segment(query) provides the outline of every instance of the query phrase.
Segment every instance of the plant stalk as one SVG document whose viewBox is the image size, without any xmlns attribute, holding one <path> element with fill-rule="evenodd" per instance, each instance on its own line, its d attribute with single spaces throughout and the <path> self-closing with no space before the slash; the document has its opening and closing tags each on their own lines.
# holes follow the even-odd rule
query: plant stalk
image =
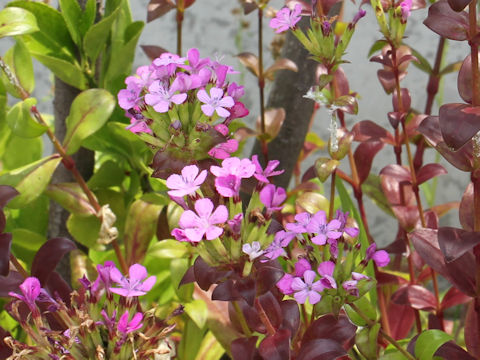
<svg viewBox="0 0 480 360">
<path fill-rule="evenodd" d="M 469 5 L 469 36 L 472 41 L 468 41 L 471 49 L 472 76 L 472 106 L 480 106 L 480 91 L 479 87 L 480 83 L 480 75 L 478 65 L 478 44 L 473 40 L 477 33 L 477 17 L 476 13 L 477 5 L 477 0 L 472 0 Z"/>
<path fill-rule="evenodd" d="M 244 334 L 248 337 L 250 337 L 252 334 L 241 309 L 237 301 L 232 301 L 232 304 L 235 310 L 235 312 L 240 323 L 240 325 Z"/>
<path fill-rule="evenodd" d="M 177 10 L 176 14 L 177 30 L 177 53 L 181 58 L 182 54 L 182 32 L 184 16 L 184 0 L 177 0 Z"/>
<path fill-rule="evenodd" d="M 255 301 L 255 306 L 258 312 L 259 316 L 260 319 L 265 326 L 267 331 L 268 335 L 274 335 L 276 331 L 269 319 L 258 298 L 256 298 Z"/>
<path fill-rule="evenodd" d="M 260 6 L 258 9 L 258 82 L 259 90 L 260 112 L 261 137 L 261 144 L 262 152 L 266 162 L 268 162 L 268 148 L 267 143 L 264 137 L 266 132 L 265 115 L 265 99 L 264 90 L 265 84 L 263 64 L 263 10 Z"/>
<path fill-rule="evenodd" d="M 13 253 L 10 250 L 10 257 L 9 255 L 10 261 L 21 275 L 22 275 L 22 277 L 26 279 L 27 278 L 30 276 L 28 273 L 20 263 Z"/>
</svg>

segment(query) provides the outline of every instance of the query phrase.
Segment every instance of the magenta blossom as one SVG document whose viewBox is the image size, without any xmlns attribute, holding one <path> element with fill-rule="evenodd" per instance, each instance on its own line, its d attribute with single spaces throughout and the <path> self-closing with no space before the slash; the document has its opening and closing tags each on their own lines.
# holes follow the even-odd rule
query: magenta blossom
<svg viewBox="0 0 480 360">
<path fill-rule="evenodd" d="M 120 318 L 117 325 L 117 328 L 119 332 L 125 335 L 141 328 L 144 324 L 140 322 L 143 320 L 143 315 L 141 312 L 137 312 L 132 318 L 130 321 L 128 321 L 129 317 L 129 313 L 127 309 L 122 316 Z"/>
<path fill-rule="evenodd" d="M 230 139 L 226 141 L 226 142 L 215 145 L 213 148 L 208 151 L 208 155 L 209 155 L 214 158 L 223 160 L 231 156 L 230 155 L 238 150 L 239 144 L 237 140 L 233 139 Z"/>
<path fill-rule="evenodd" d="M 7 293 L 11 296 L 21 300 L 26 303 L 31 312 L 38 315 L 39 313 L 37 308 L 35 302 L 40 295 L 42 288 L 39 280 L 35 277 L 27 277 L 19 287 L 23 295 L 12 292 Z"/>
<path fill-rule="evenodd" d="M 301 259 L 299 259 L 295 264 L 295 276 L 298 277 L 302 277 L 305 271 L 310 270 L 311 270 L 311 266 L 308 260 L 307 260 L 303 258 Z"/>
<path fill-rule="evenodd" d="M 280 205 L 286 200 L 287 196 L 285 190 L 281 187 L 277 187 L 272 184 L 268 184 L 261 190 L 259 195 L 261 202 L 266 206 L 267 215 L 271 215 L 275 211 L 280 210 L 284 207 Z"/>
<path fill-rule="evenodd" d="M 317 269 L 318 272 L 322 277 L 320 281 L 325 288 L 332 288 L 336 289 L 337 287 L 336 281 L 333 277 L 334 270 L 335 268 L 335 264 L 331 261 L 327 261 L 320 263 Z"/>
<path fill-rule="evenodd" d="M 241 179 L 244 178 L 250 178 L 255 171 L 255 167 L 249 159 L 240 159 L 236 157 L 230 157 L 222 161 L 222 167 L 216 166 L 210 166 L 210 172 L 216 176 L 215 182 L 215 186 L 219 194 L 225 197 L 231 197 L 238 196 L 240 187 Z"/>
<path fill-rule="evenodd" d="M 285 256 L 287 255 L 284 248 L 288 246 L 291 241 L 296 235 L 295 233 L 287 232 L 281 230 L 276 233 L 273 241 L 266 250 L 264 256 L 270 260 L 273 260 L 281 256 Z M 269 260 L 264 260 L 267 261 Z"/>
<path fill-rule="evenodd" d="M 252 157 L 252 161 L 255 165 L 255 171 L 254 176 L 258 181 L 269 184 L 270 182 L 268 179 L 268 177 L 276 176 L 281 174 L 285 171 L 284 170 L 280 170 L 274 171 L 274 169 L 281 163 L 277 160 L 273 160 L 269 161 L 265 169 L 263 170 L 257 155 L 253 155 Z"/>
<path fill-rule="evenodd" d="M 238 235 L 240 234 L 241 230 L 241 226 L 243 219 L 243 213 L 237 213 L 233 218 L 233 219 L 227 221 L 227 223 L 231 230 L 233 234 Z"/>
<path fill-rule="evenodd" d="M 402 21 L 405 22 L 406 22 L 411 13 L 412 4 L 412 0 L 403 0 L 400 5 L 402 16 Z"/>
<path fill-rule="evenodd" d="M 112 292 L 128 298 L 128 297 L 141 296 L 146 294 L 154 285 L 156 281 L 156 276 L 151 276 L 147 278 L 147 271 L 145 267 L 139 264 L 132 264 L 129 269 L 129 278 L 124 277 L 119 270 L 115 267 L 110 270 L 110 279 L 120 287 L 111 287 L 108 289 Z"/>
<path fill-rule="evenodd" d="M 376 251 L 376 244 L 374 243 L 367 248 L 365 261 L 369 262 L 369 260 L 373 259 L 375 263 L 378 267 L 382 267 L 387 266 L 390 261 L 390 259 L 388 253 L 384 250 L 382 250 Z"/>
<path fill-rule="evenodd" d="M 130 131 L 133 133 L 138 133 L 143 132 L 151 134 L 152 132 L 153 131 L 149 128 L 143 115 L 141 114 L 136 113 L 132 114 L 130 112 L 126 112 L 126 116 L 130 118 L 130 125 L 126 127 L 125 128 L 125 129 Z"/>
<path fill-rule="evenodd" d="M 242 118 L 248 115 L 249 111 L 242 102 L 236 101 L 234 105 L 229 109 L 230 115 L 229 117 L 225 119 L 224 124 L 227 125 L 231 123 L 234 120 L 238 118 Z"/>
<path fill-rule="evenodd" d="M 136 80 L 126 82 L 128 88 L 120 90 L 117 96 L 119 105 L 122 109 L 127 110 L 135 107 L 141 102 L 142 98 L 141 96 L 142 88 Z M 126 79 L 137 79 L 135 77 L 131 76 Z"/>
<path fill-rule="evenodd" d="M 322 299 L 320 293 L 325 289 L 320 280 L 314 282 L 316 275 L 315 271 L 310 270 L 306 270 L 303 275 L 303 281 L 301 277 L 296 277 L 292 280 L 291 287 L 295 292 L 294 297 L 298 303 L 303 304 L 308 300 L 313 305 L 317 303 Z"/>
<path fill-rule="evenodd" d="M 186 238 L 191 242 L 200 242 L 205 235 L 207 240 L 212 240 L 220 236 L 223 232 L 223 228 L 214 225 L 218 224 L 222 224 L 226 222 L 228 218 L 228 211 L 225 205 L 220 205 L 213 212 L 214 206 L 211 200 L 207 198 L 195 201 L 195 208 L 196 214 L 193 210 L 188 210 L 183 213 L 180 219 L 179 224 L 182 229 Z"/>
<path fill-rule="evenodd" d="M 103 289 L 109 289 L 112 284 L 112 279 L 111 281 L 110 273 L 112 269 L 116 268 L 115 262 L 110 261 L 105 261 L 104 265 L 98 264 L 97 267 L 98 276 L 92 286 L 92 293 L 97 294 Z"/>
<path fill-rule="evenodd" d="M 182 169 L 181 176 L 177 174 L 173 174 L 168 177 L 166 181 L 166 184 L 169 189 L 172 189 L 167 193 L 171 196 L 177 197 L 181 197 L 193 194 L 198 190 L 205 180 L 207 176 L 207 170 L 202 170 L 199 175 L 199 168 L 195 165 L 186 166 Z"/>
<path fill-rule="evenodd" d="M 311 221 L 312 215 L 307 212 L 302 212 L 304 213 L 296 214 L 294 218 L 297 221 L 294 223 L 290 223 L 286 224 L 286 229 L 297 234 L 300 234 L 308 232 L 307 227 Z"/>
<path fill-rule="evenodd" d="M 348 280 L 343 283 L 342 286 L 348 294 L 353 295 L 358 297 L 359 295 L 359 290 L 357 286 L 359 281 L 364 279 L 368 280 L 371 279 L 367 276 L 359 273 L 353 272 L 352 273 L 352 280 Z"/>
<path fill-rule="evenodd" d="M 348 212 L 343 213 L 341 210 L 337 210 L 336 215 L 336 220 L 340 221 L 341 225 L 337 231 L 344 232 L 348 235 L 354 238 L 357 237 L 359 233 L 359 229 L 357 228 L 346 227 L 346 225 L 348 218 Z"/>
<path fill-rule="evenodd" d="M 230 112 L 225 108 L 232 108 L 235 102 L 231 96 L 224 96 L 224 91 L 219 88 L 214 87 L 210 89 L 210 97 L 204 89 L 199 90 L 197 94 L 197 98 L 205 105 L 200 106 L 203 112 L 206 116 L 212 116 L 215 111 L 218 115 L 218 116 L 226 118 L 226 117 L 230 116 Z"/>
<path fill-rule="evenodd" d="M 292 12 L 287 6 L 283 8 L 277 12 L 275 18 L 271 19 L 269 25 L 269 26 L 277 31 L 274 32 L 279 33 L 284 32 L 290 28 L 294 28 L 296 24 L 300 21 L 302 8 L 300 4 L 296 4 Z"/>
<path fill-rule="evenodd" d="M 286 273 L 276 284 L 277 287 L 280 291 L 281 292 L 286 295 L 290 295 L 294 293 L 294 291 L 291 286 L 294 278 L 294 276 L 290 274 Z"/>
<path fill-rule="evenodd" d="M 327 219 L 325 211 L 321 210 L 314 214 L 307 226 L 308 232 L 318 234 L 312 238 L 312 243 L 319 245 L 324 245 L 327 243 L 327 239 L 337 239 L 342 236 L 342 232 L 338 231 L 341 225 L 339 220 L 334 219 L 327 223 Z"/>
</svg>

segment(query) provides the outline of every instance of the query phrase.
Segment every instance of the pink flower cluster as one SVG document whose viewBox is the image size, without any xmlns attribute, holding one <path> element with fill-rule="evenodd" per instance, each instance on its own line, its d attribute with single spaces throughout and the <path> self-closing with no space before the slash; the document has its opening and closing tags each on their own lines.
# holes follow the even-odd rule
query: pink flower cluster
<svg viewBox="0 0 480 360">
<path fill-rule="evenodd" d="M 276 33 L 280 33 L 290 29 L 294 28 L 296 24 L 300 21 L 301 17 L 302 6 L 300 4 L 296 4 L 293 10 L 291 10 L 287 7 L 283 8 L 277 12 L 275 17 L 270 20 L 269 26 L 274 29 Z"/>
<path fill-rule="evenodd" d="M 244 93 L 243 86 L 226 82 L 226 75 L 235 72 L 231 67 L 212 60 L 208 58 L 200 58 L 198 49 L 193 48 L 189 50 L 186 57 L 182 57 L 169 53 L 164 53 L 148 66 L 142 66 L 137 69 L 136 75 L 125 78 L 126 89 L 122 89 L 118 94 L 119 107 L 127 111 L 126 115 L 131 119 L 131 124 L 126 128 L 135 133 L 141 132 L 152 133 L 148 125 L 151 121 L 145 111 L 149 106 L 159 113 L 167 113 L 173 106 L 189 102 L 200 101 L 203 114 L 208 117 L 217 116 L 223 118 L 227 124 L 234 119 L 248 115 L 248 111 L 239 100 Z"/>
<path fill-rule="evenodd" d="M 182 215 L 179 222 L 179 228 L 173 229 L 172 234 L 177 240 L 197 243 L 203 239 L 212 240 L 222 235 L 224 231 L 223 227 L 227 222 L 233 234 L 238 234 L 243 214 L 235 214 L 233 218 L 229 220 L 229 215 L 226 206 L 222 205 L 215 206 L 212 200 L 208 198 L 200 198 L 199 190 L 208 176 L 207 170 L 201 170 L 195 165 L 190 165 L 183 168 L 181 174 L 173 174 L 168 177 L 166 183 L 169 189 L 168 194 L 186 210 Z M 208 171 L 214 178 L 214 191 L 224 198 L 232 198 L 238 204 L 240 188 L 242 180 L 254 177 L 259 179 L 258 186 L 260 193 L 260 199 L 266 209 L 266 217 L 272 216 L 273 212 L 282 209 L 281 205 L 286 198 L 285 190 L 270 184 L 268 178 L 282 173 L 284 171 L 274 171 L 279 161 L 270 161 L 264 170 L 255 156 L 253 160 L 234 157 L 228 157 L 222 161 L 221 166 L 212 165 Z M 183 197 L 188 195 L 189 201 L 194 201 L 194 209 L 190 209 Z"/>
</svg>

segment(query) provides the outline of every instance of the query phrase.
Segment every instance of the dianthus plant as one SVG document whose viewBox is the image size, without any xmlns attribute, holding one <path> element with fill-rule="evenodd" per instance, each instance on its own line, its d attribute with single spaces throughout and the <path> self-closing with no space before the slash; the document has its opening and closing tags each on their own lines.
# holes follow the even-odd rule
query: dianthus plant
<svg viewBox="0 0 480 360">
<path fill-rule="evenodd" d="M 227 138 L 229 132 L 228 126 L 234 119 L 246 116 L 249 112 L 239 100 L 244 93 L 243 86 L 227 81 L 227 76 L 235 72 L 231 67 L 209 58 L 201 58 L 198 50 L 194 48 L 189 50 L 186 57 L 164 52 L 149 65 L 139 67 L 134 76 L 127 77 L 125 81 L 127 87 L 119 92 L 118 101 L 121 108 L 125 110 L 132 123 L 126 128 L 137 134 L 157 152 L 156 163 L 169 158 L 169 163 L 164 168 L 172 168 L 172 164 L 176 161 L 182 164 L 188 164 L 209 158 L 209 154 L 217 158 L 224 158 L 238 149 L 238 144 L 235 140 Z M 167 169 L 167 176 L 172 172 Z M 181 169 L 178 165 L 174 168 Z"/>
<path fill-rule="evenodd" d="M 171 234 L 179 241 L 190 243 L 199 255 L 181 283 L 196 282 L 204 290 L 208 290 L 212 284 L 216 284 L 212 294 L 212 300 L 230 301 L 230 314 L 239 338 L 232 343 L 232 352 L 238 351 L 236 359 L 245 349 L 244 336 L 253 339 L 261 338 L 259 350 L 266 346 L 283 331 L 285 336 L 274 344 L 292 354 L 298 353 L 307 341 L 303 337 L 314 324 L 314 320 L 328 314 L 345 317 L 345 311 L 369 291 L 375 283 L 374 279 L 365 274 L 366 267 L 373 262 L 379 267 L 386 266 L 390 260 L 388 254 L 382 250 L 377 251 L 375 245 L 361 244 L 358 240 L 359 230 L 345 212 L 338 210 L 334 219 L 328 219 L 325 211 L 320 209 L 312 214 L 305 211 L 294 215 L 282 210 L 288 197 L 285 190 L 270 183 L 273 177 L 282 173 L 278 161 L 271 161 L 263 168 L 255 155 L 252 159 L 232 157 L 224 159 L 221 163 L 202 170 L 196 165 L 190 165 L 183 168 L 179 174 L 172 174 L 167 178 L 168 194 L 184 210 Z M 245 211 L 242 205 L 241 190 L 254 189 Z M 304 315 L 301 323 L 300 309 Z M 255 347 L 255 341 L 248 345 Z"/>
<path fill-rule="evenodd" d="M 5 343 L 13 350 L 10 360 L 30 358 L 54 360 L 67 359 L 150 359 L 154 356 L 161 355 L 170 357 L 175 355 L 174 343 L 167 337 L 174 327 L 155 317 L 154 311 L 142 312 L 139 298 L 151 290 L 157 280 L 155 276 L 148 277 L 145 267 L 139 264 L 130 265 L 129 276 L 123 276 L 112 261 L 108 261 L 103 265 L 97 265 L 98 277 L 93 282 L 85 277 L 79 280 L 81 287 L 65 299 L 54 297 L 42 287 L 37 277 L 27 277 L 20 286 L 20 293 L 9 292 L 13 300 L 7 307 L 10 313 L 21 325 L 32 341 L 25 344 L 10 337 L 5 339 Z M 182 313 L 181 308 L 172 315 Z"/>
</svg>

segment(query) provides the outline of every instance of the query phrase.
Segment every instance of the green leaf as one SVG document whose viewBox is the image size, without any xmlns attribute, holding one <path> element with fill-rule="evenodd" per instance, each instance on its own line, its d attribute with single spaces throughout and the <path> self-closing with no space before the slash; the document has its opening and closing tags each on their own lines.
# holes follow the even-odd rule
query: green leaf
<svg viewBox="0 0 480 360">
<path fill-rule="evenodd" d="M 377 360 L 377 339 L 379 330 L 381 325 L 378 323 L 370 327 L 366 327 L 359 330 L 356 335 L 355 339 L 355 343 L 361 354 L 368 360 Z"/>
<path fill-rule="evenodd" d="M 201 330 L 205 325 L 207 320 L 208 312 L 207 306 L 203 300 L 194 300 L 186 304 L 185 305 L 185 311 L 188 315 L 195 323 Z"/>
<path fill-rule="evenodd" d="M 86 33 L 83 42 L 84 51 L 91 61 L 95 62 L 100 53 L 103 49 L 105 45 L 111 30 L 113 24 L 119 12 L 120 7 L 97 23 L 91 26 Z"/>
<path fill-rule="evenodd" d="M 226 350 L 223 347 L 218 341 L 210 330 L 203 338 L 203 339 L 197 354 L 195 360 L 217 360 L 221 359 Z"/>
<path fill-rule="evenodd" d="M 463 61 L 459 61 L 457 62 L 451 63 L 443 68 L 440 72 L 439 74 L 440 76 L 443 75 L 453 72 L 458 72 L 460 69 L 463 63 Z"/>
<path fill-rule="evenodd" d="M 48 185 L 45 194 L 58 203 L 65 209 L 71 213 L 80 216 L 91 216 L 97 214 L 84 192 L 78 184 L 79 183 L 58 183 Z"/>
<path fill-rule="evenodd" d="M 192 299 L 193 290 L 194 288 L 192 283 L 179 286 L 181 280 L 188 269 L 190 264 L 188 260 L 183 258 L 178 258 L 172 260 L 170 264 L 170 272 L 172 281 L 172 285 L 177 295 L 181 302 L 190 302 Z"/>
<path fill-rule="evenodd" d="M 115 122 L 110 122 L 105 126 L 93 135 L 87 138 L 82 145 L 91 150 L 105 152 L 116 156 L 120 155 L 130 162 L 136 165 L 136 167 L 141 168 L 146 161 L 144 154 L 149 153 L 149 151 L 147 147 L 136 135 L 129 131 L 125 130 L 126 124 Z"/>
<path fill-rule="evenodd" d="M 181 258 L 185 256 L 189 251 L 189 247 L 185 243 L 170 239 L 166 239 L 155 243 L 149 247 L 147 254 L 152 257 L 160 259 L 170 259 Z"/>
<path fill-rule="evenodd" d="M 162 206 L 157 205 L 140 200 L 136 200 L 130 207 L 126 220 L 124 237 L 125 251 L 127 255 L 126 260 L 127 264 L 131 265 L 135 263 L 140 263 L 144 258 L 151 240 L 155 234 L 157 221 Z"/>
<path fill-rule="evenodd" d="M 63 144 L 67 151 L 67 154 L 73 154 L 79 149 L 83 140 L 97 131 L 106 123 L 114 108 L 115 104 L 115 99 L 109 92 L 103 89 L 90 89 L 82 92 L 75 98 L 71 106 L 70 113 L 66 120 L 67 132 L 65 136 Z"/>
<path fill-rule="evenodd" d="M 39 234 L 29 230 L 25 229 L 12 229 L 12 250 L 17 257 L 24 261 L 29 265 L 31 264 L 38 250 L 46 241 L 46 237 Z"/>
<path fill-rule="evenodd" d="M 28 139 L 20 137 L 10 134 L 8 141 L 5 148 L 5 152 L 2 158 L 3 162 L 3 170 L 12 170 L 24 166 L 41 159 L 43 150 L 43 142 L 40 137 Z"/>
<path fill-rule="evenodd" d="M 419 52 L 409 46 L 411 50 L 413 56 L 414 56 L 419 60 L 417 61 L 413 61 L 412 64 L 424 72 L 428 74 L 431 74 L 433 70 L 432 69 L 430 64 L 426 58 L 422 56 Z"/>
<path fill-rule="evenodd" d="M 72 40 L 65 22 L 60 12 L 48 5 L 41 2 L 21 1 L 15 1 L 8 4 L 8 6 L 19 7 L 29 11 L 34 14 L 38 25 L 39 31 L 28 35 L 24 37 L 26 44 L 33 56 L 40 54 L 52 56 L 66 60 L 68 60 L 73 63 L 76 61 L 74 55 L 76 51 L 76 47 Z"/>
<path fill-rule="evenodd" d="M 35 83 L 34 77 L 33 66 L 30 54 L 24 42 L 19 38 L 16 39 L 16 44 L 5 53 L 3 59 L 8 66 L 10 70 L 20 83 L 21 87 L 29 93 L 33 91 Z M 10 94 L 18 98 L 23 98 L 22 94 L 17 87 L 10 83 L 10 81 L 3 71 L 0 73 L 7 89 Z"/>
<path fill-rule="evenodd" d="M 14 7 L 9 7 L 11 8 L 6 8 L 0 11 L 0 38 L 7 36 L 22 35 L 31 33 L 39 30 L 35 16 L 30 12 L 20 8 Z"/>
<path fill-rule="evenodd" d="M 360 311 L 365 316 L 372 321 L 376 321 L 377 315 L 376 310 L 365 296 L 358 299 L 355 303 L 355 305 Z M 345 307 L 346 312 L 349 318 L 355 325 L 360 326 L 366 326 L 367 324 L 366 320 L 363 319 L 350 305 L 346 304 Z"/>
<path fill-rule="evenodd" d="M 380 177 L 378 175 L 370 174 L 366 180 L 362 185 L 362 189 L 363 193 L 369 197 L 377 206 L 390 216 L 394 217 L 393 211 L 392 211 L 387 199 L 385 195 L 381 189 Z"/>
<path fill-rule="evenodd" d="M 77 45 L 81 44 L 81 35 L 79 29 L 79 24 L 82 18 L 83 13 L 77 0 L 59 0 L 59 4 L 61 9 L 61 14 L 62 14 L 72 39 Z"/>
<path fill-rule="evenodd" d="M 82 244 L 88 248 L 95 248 L 97 244 L 97 241 L 101 225 L 100 221 L 97 217 L 92 215 L 87 217 L 71 214 L 68 219 L 66 224 L 69 232 L 74 238 L 78 242 Z"/>
<path fill-rule="evenodd" d="M 440 330 L 428 330 L 421 333 L 417 339 L 415 347 L 415 353 L 416 357 L 420 360 L 431 360 L 434 354 L 440 346 L 449 341 L 453 339 L 452 336 Z"/>
<path fill-rule="evenodd" d="M 57 57 L 40 54 L 34 54 L 35 58 L 47 67 L 60 79 L 66 83 L 80 90 L 88 89 L 88 80 L 82 70 L 78 64 L 67 61 Z"/>
<path fill-rule="evenodd" d="M 35 98 L 28 98 L 23 101 L 17 103 L 8 111 L 6 119 L 8 125 L 12 131 L 13 134 L 20 137 L 29 138 L 34 138 L 39 136 L 46 132 L 48 128 L 46 126 L 39 123 L 32 118 L 30 111 L 31 107 L 35 105 L 37 102 Z"/>
<path fill-rule="evenodd" d="M 385 40 L 377 40 L 371 47 L 369 50 L 367 57 L 369 58 L 375 53 L 380 50 L 386 45 L 389 43 Z"/>
<path fill-rule="evenodd" d="M 39 197 L 22 208 L 18 210 L 14 210 L 18 213 L 13 217 L 14 221 L 14 224 L 11 231 L 16 228 L 21 228 L 26 229 L 39 234 L 47 234 L 49 215 L 48 211 L 50 200 L 46 195 L 42 194 Z"/>
<path fill-rule="evenodd" d="M 110 89 L 112 84 L 115 84 L 117 78 L 121 77 L 123 83 L 124 77 L 130 73 L 134 58 L 136 46 L 144 26 L 143 21 L 137 21 L 130 24 L 125 31 L 125 37 L 120 44 L 113 43 L 111 53 L 109 57 L 110 60 L 106 69 L 106 73 L 104 81 L 104 84 L 106 88 Z M 119 89 L 111 89 L 116 91 Z"/>
<path fill-rule="evenodd" d="M 61 160 L 61 158 L 58 154 L 54 154 L 29 165 L 13 170 L 0 176 L 0 184 L 9 185 L 16 188 L 16 189 L 20 194 L 8 203 L 7 207 L 12 208 L 21 208 L 38 197 L 42 193 L 49 182 L 54 171 Z"/>
<path fill-rule="evenodd" d="M 90 189 L 105 188 L 116 186 L 121 186 L 122 183 L 125 176 L 125 172 L 115 161 L 109 160 L 104 162 L 100 167 L 89 180 L 87 183 Z"/>
</svg>

